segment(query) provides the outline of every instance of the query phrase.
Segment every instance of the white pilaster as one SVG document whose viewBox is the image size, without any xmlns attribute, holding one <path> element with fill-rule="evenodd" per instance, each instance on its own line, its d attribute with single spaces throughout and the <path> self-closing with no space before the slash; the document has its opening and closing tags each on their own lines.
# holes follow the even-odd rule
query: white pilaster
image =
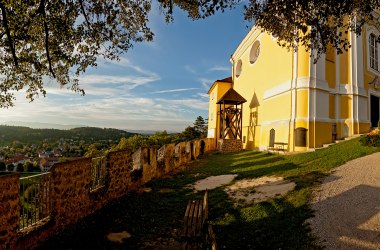
<svg viewBox="0 0 380 250">
<path fill-rule="evenodd" d="M 316 78 L 319 80 L 325 81 L 326 79 L 326 55 L 324 54 L 322 54 L 318 60 L 316 64 Z"/>
</svg>

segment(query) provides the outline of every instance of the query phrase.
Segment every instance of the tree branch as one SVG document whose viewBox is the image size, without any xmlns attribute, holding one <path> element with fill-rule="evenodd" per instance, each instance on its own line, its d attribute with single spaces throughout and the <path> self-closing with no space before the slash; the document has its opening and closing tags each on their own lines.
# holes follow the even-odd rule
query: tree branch
<svg viewBox="0 0 380 250">
<path fill-rule="evenodd" d="M 50 56 L 49 45 L 49 31 L 48 26 L 46 21 L 46 17 L 45 6 L 44 4 L 42 8 L 43 21 L 44 25 L 45 39 L 45 49 L 49 66 L 49 70 L 53 77 L 56 78 L 55 74 L 52 67 L 52 61 Z M 46 1 L 42 0 L 41 3 L 41 4 L 45 2 Z M 39 10 L 41 6 L 42 5 L 40 5 Z"/>
<path fill-rule="evenodd" d="M 87 25 L 90 30 L 91 28 L 90 23 L 88 19 L 87 14 L 84 7 L 83 2 L 83 0 L 79 0 L 80 6 L 81 6 L 81 10 L 85 19 Z"/>
<path fill-rule="evenodd" d="M 2 19 L 3 25 L 6 31 L 8 42 L 12 55 L 15 66 L 18 66 L 18 59 L 16 55 L 15 47 L 13 41 L 8 24 L 7 15 L 5 7 L 3 3 L 0 3 L 0 8 L 2 12 L 3 17 Z"/>
<path fill-rule="evenodd" d="M 81 6 L 81 10 L 85 19 L 87 26 L 90 32 L 89 33 L 90 37 L 95 41 L 98 46 L 99 44 L 99 43 L 96 38 L 95 38 L 93 34 L 93 30 L 91 26 L 91 24 L 89 20 L 85 9 L 83 4 L 83 0 L 79 0 L 80 6 Z M 104 36 L 109 37 L 106 35 L 102 32 L 101 32 Z"/>
</svg>

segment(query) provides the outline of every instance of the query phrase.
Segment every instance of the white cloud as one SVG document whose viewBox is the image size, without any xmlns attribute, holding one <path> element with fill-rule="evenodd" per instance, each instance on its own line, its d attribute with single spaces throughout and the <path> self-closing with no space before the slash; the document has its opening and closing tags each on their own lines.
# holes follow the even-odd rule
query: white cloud
<svg viewBox="0 0 380 250">
<path fill-rule="evenodd" d="M 140 66 L 136 65 L 133 63 L 128 59 L 124 57 L 120 57 L 120 60 L 109 61 L 104 59 L 105 58 L 100 58 L 98 59 L 99 65 L 109 68 L 119 67 L 122 68 L 130 68 L 137 72 L 142 74 L 145 75 L 149 75 L 153 76 L 157 75 L 157 74 L 149 70 L 141 68 Z"/>
<path fill-rule="evenodd" d="M 166 93 L 177 92 L 181 92 L 195 90 L 200 89 L 198 88 L 185 88 L 183 89 L 176 89 L 164 90 L 152 92 L 153 93 Z"/>
<path fill-rule="evenodd" d="M 179 105 L 194 109 L 203 110 L 208 110 L 208 102 L 206 101 L 202 101 L 198 99 L 181 99 L 177 100 L 163 99 L 155 99 L 161 102 L 163 102 L 171 104 Z"/>
<path fill-rule="evenodd" d="M 205 93 L 197 93 L 196 96 L 198 96 L 202 98 L 207 98 L 208 100 L 209 96 L 209 95 Z"/>
<path fill-rule="evenodd" d="M 197 72 L 192 66 L 188 65 L 186 65 L 185 68 L 185 70 L 193 74 L 197 74 Z"/>
<path fill-rule="evenodd" d="M 103 93 L 116 94 L 120 93 L 127 92 L 136 88 L 136 87 L 152 83 L 161 79 L 157 75 L 153 76 L 120 76 L 102 75 L 98 75 L 94 74 L 92 75 L 88 75 L 84 76 L 79 79 L 80 86 L 85 89 L 86 93 L 95 95 Z"/>
<path fill-rule="evenodd" d="M 205 90 L 209 90 L 209 89 L 214 82 L 216 80 L 204 78 L 199 78 L 198 80 L 202 85 Z"/>
<path fill-rule="evenodd" d="M 231 71 L 231 67 L 221 66 L 214 66 L 210 68 L 209 71 L 220 71 L 229 72 Z"/>
</svg>

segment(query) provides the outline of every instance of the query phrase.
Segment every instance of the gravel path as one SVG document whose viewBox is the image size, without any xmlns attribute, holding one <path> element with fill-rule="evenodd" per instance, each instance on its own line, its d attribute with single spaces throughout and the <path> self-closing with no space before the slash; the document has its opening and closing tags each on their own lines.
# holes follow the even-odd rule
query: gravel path
<svg viewBox="0 0 380 250">
<path fill-rule="evenodd" d="M 322 245 L 326 246 L 326 249 L 353 249 L 380 250 L 380 153 L 376 153 L 371 155 L 356 159 L 345 164 L 335 169 L 332 174 L 324 179 L 323 184 L 314 193 L 314 198 L 312 203 L 312 207 L 315 211 L 315 217 L 310 220 L 311 225 L 313 232 L 320 240 Z"/>
</svg>

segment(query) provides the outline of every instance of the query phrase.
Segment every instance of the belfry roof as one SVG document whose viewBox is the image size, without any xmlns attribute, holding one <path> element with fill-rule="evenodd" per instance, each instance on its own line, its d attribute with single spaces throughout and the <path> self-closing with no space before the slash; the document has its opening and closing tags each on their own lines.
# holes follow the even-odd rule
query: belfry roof
<svg viewBox="0 0 380 250">
<path fill-rule="evenodd" d="M 239 105 L 246 102 L 246 99 L 244 98 L 237 92 L 232 88 L 231 88 L 218 100 L 217 104 L 230 104 Z"/>
<path fill-rule="evenodd" d="M 232 83 L 233 81 L 232 82 L 232 77 L 231 76 L 226 78 L 225 78 L 221 80 L 217 80 L 216 82 L 223 82 Z"/>
</svg>

